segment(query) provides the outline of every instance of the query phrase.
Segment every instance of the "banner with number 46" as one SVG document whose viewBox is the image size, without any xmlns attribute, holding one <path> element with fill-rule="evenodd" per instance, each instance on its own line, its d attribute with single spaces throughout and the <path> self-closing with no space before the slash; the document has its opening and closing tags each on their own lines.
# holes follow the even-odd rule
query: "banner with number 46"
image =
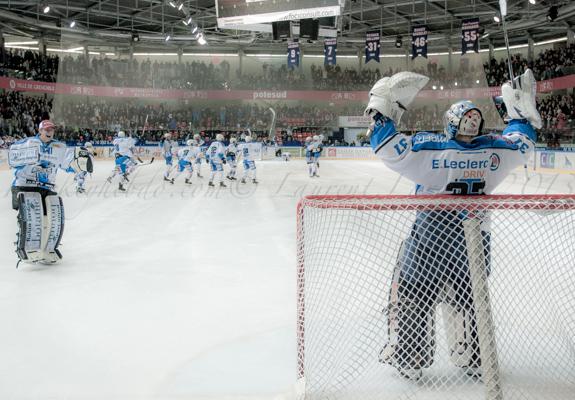
<svg viewBox="0 0 575 400">
<path fill-rule="evenodd" d="M 413 27 L 412 34 L 412 59 L 414 59 L 418 56 L 423 56 L 421 57 L 427 58 L 427 42 L 428 32 L 426 26 L 417 26 Z"/>
</svg>

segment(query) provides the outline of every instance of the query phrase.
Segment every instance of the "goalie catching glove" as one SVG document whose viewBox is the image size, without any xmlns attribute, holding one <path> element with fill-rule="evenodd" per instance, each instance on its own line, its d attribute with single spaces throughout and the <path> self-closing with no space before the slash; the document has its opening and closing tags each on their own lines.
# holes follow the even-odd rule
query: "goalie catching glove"
<svg viewBox="0 0 575 400">
<path fill-rule="evenodd" d="M 514 78 L 513 83 L 509 82 L 502 85 L 502 97 L 505 104 L 508 116 L 512 119 L 519 120 L 526 120 L 530 122 L 533 127 L 538 129 L 542 127 L 542 122 L 541 117 L 536 107 L 536 91 L 537 87 L 535 78 L 531 70 L 527 69 L 524 74 Z"/>
<path fill-rule="evenodd" d="M 397 73 L 390 77 L 385 77 L 376 82 L 370 91 L 368 104 L 364 112 L 365 116 L 375 117 L 378 113 L 393 120 L 397 124 L 399 124 L 402 114 L 413 101 L 418 93 L 428 83 L 429 78 L 419 74 L 404 71 Z"/>
</svg>

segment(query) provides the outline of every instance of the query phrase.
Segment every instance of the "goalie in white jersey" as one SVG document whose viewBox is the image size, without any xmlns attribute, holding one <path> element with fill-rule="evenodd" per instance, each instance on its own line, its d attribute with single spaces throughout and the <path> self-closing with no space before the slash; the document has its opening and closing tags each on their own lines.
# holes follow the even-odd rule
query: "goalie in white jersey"
<svg viewBox="0 0 575 400">
<path fill-rule="evenodd" d="M 29 137 L 14 143 L 9 150 L 9 165 L 14 171 L 14 179 L 11 190 L 12 194 L 12 208 L 18 211 L 18 221 L 19 231 L 17 235 L 16 250 L 19 260 L 32 263 L 53 264 L 61 259 L 62 255 L 58 248 L 64 231 L 64 209 L 62 199 L 56 192 L 56 176 L 59 169 L 72 173 L 76 172 L 69 166 L 74 156 L 72 151 L 68 150 L 65 144 L 54 139 L 55 126 L 50 120 L 43 120 L 39 126 L 39 136 Z"/>
<path fill-rule="evenodd" d="M 253 183 L 258 184 L 256 172 L 255 158 L 261 144 L 253 143 L 251 135 L 245 137 L 245 142 L 238 145 L 238 154 L 240 154 L 243 160 L 243 166 L 244 170 L 242 178 L 240 183 L 246 183 L 246 178 L 251 177 Z"/>
<path fill-rule="evenodd" d="M 512 170 L 526 163 L 535 146 L 536 134 L 533 127 L 540 128 L 541 120 L 535 105 L 536 82 L 528 69 L 525 74 L 515 79 L 513 86 L 508 83 L 502 86 L 503 99 L 511 119 L 502 134 L 484 134 L 482 112 L 469 101 L 455 102 L 444 115 L 444 134 L 421 132 L 409 137 L 395 130 L 401 116 L 429 79 L 421 75 L 405 72 L 381 79 L 372 89 L 365 113 L 374 119 L 369 134 L 372 148 L 388 167 L 416 183 L 416 194 L 438 194 L 475 195 L 490 194 Z M 423 369 L 431 366 L 434 360 L 435 340 L 435 314 L 438 304 L 443 303 L 445 319 L 451 328 L 447 331 L 451 361 L 468 373 L 479 374 L 481 365 L 475 307 L 473 300 L 463 223 L 468 217 L 465 212 L 458 213 L 447 211 L 418 211 L 411 231 L 401 248 L 389 295 L 388 322 L 388 341 L 379 354 L 380 361 L 395 366 L 403 376 L 418 380 Z M 484 274 L 490 274 L 490 236 L 487 215 L 481 219 L 484 256 Z"/>
</svg>

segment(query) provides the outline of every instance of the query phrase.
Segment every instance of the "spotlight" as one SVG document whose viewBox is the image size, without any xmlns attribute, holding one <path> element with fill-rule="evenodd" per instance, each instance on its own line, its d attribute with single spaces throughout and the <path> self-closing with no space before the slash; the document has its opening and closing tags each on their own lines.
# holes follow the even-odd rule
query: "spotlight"
<svg viewBox="0 0 575 400">
<path fill-rule="evenodd" d="M 444 86 L 442 84 L 440 87 L 440 90 L 444 90 Z"/>
<path fill-rule="evenodd" d="M 537 4 L 536 3 L 536 0 L 529 0 L 529 3 L 533 5 Z"/>
<path fill-rule="evenodd" d="M 140 38 L 139 39 L 139 34 L 135 33 L 132 33 L 131 38 L 132 38 L 132 42 L 139 42 Z"/>
<path fill-rule="evenodd" d="M 46 14 L 50 12 L 50 6 L 47 4 L 43 6 L 43 13 Z"/>
<path fill-rule="evenodd" d="M 173 1 L 169 1 L 169 5 L 174 8 L 178 7 L 177 6 L 177 4 Z"/>
<path fill-rule="evenodd" d="M 456 86 L 458 86 L 458 82 L 454 82 L 454 86 L 458 87 Z"/>
<path fill-rule="evenodd" d="M 493 18 L 496 23 L 499 23 L 500 21 L 500 19 L 499 15 L 494 15 L 494 16 Z"/>
<path fill-rule="evenodd" d="M 549 9 L 547 16 L 548 17 L 546 17 L 549 22 L 553 22 L 558 16 L 558 10 L 557 6 L 551 6 Z"/>
<path fill-rule="evenodd" d="M 401 36 L 397 36 L 396 38 L 395 45 L 396 48 L 401 48 L 402 46 L 402 38 Z"/>
<path fill-rule="evenodd" d="M 76 22 L 77 21 L 73 20 L 69 23 L 69 26 L 70 28 L 74 28 L 76 26 Z"/>
<path fill-rule="evenodd" d="M 183 24 L 187 26 L 188 25 L 192 22 L 192 18 L 191 16 L 189 17 L 188 18 L 183 20 L 183 22 L 182 20 Z"/>
<path fill-rule="evenodd" d="M 435 85 L 433 85 L 432 88 L 433 90 L 437 90 L 437 86 Z"/>
<path fill-rule="evenodd" d="M 476 84 L 480 84 L 480 81 L 478 80 L 476 80 Z"/>
<path fill-rule="evenodd" d="M 194 26 L 191 32 L 193 33 L 191 34 L 196 34 L 196 33 L 198 30 L 198 26 L 196 26 L 198 25 Z"/>
<path fill-rule="evenodd" d="M 165 40 L 167 42 L 171 39 L 171 35 L 167 34 L 169 35 L 166 35 Z"/>
<path fill-rule="evenodd" d="M 181 11 L 184 6 L 183 2 L 182 4 L 181 2 L 178 7 L 178 10 Z"/>
<path fill-rule="evenodd" d="M 207 43 L 206 39 L 205 39 L 203 34 L 200 34 L 197 39 L 199 44 L 203 46 L 203 45 L 207 44 Z"/>
</svg>

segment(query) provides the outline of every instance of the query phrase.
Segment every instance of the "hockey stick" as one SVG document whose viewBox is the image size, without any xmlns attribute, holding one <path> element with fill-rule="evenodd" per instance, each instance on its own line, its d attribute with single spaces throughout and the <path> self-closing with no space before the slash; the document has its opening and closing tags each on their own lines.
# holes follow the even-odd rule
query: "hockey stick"
<svg viewBox="0 0 575 400">
<path fill-rule="evenodd" d="M 488 286 L 483 241 L 480 225 L 480 219 L 476 217 L 470 217 L 463 222 L 464 234 L 465 235 L 472 291 L 480 353 L 483 381 L 486 387 L 486 400 L 503 400 L 503 394 L 496 341 L 490 297 Z"/>
<path fill-rule="evenodd" d="M 505 42 L 508 61 L 508 67 L 509 77 L 512 83 L 513 88 L 515 88 L 514 76 L 513 72 L 509 41 L 507 29 L 505 19 L 506 14 L 507 16 L 507 0 L 499 0 L 500 8 L 501 19 Z"/>
<path fill-rule="evenodd" d="M 144 166 L 152 164 L 154 161 L 155 157 L 152 157 L 149 161 L 145 162 L 142 162 L 136 165 L 140 166 Z"/>
</svg>

